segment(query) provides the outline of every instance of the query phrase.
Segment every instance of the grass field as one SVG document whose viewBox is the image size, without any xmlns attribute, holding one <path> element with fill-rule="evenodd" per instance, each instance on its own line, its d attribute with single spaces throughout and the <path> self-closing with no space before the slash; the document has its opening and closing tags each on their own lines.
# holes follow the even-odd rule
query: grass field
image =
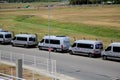
<svg viewBox="0 0 120 80">
<path fill-rule="evenodd" d="M 85 6 L 67 7 L 68 6 L 64 7 L 55 6 L 50 9 L 50 34 L 53 35 L 65 35 L 70 37 L 72 43 L 74 39 L 73 37 L 75 37 L 77 39 L 81 39 L 83 38 L 95 40 L 96 39 L 100 40 L 104 42 L 105 46 L 109 44 L 111 40 L 116 41 L 120 41 L 120 5 L 109 5 L 105 6 Z M 48 9 L 45 7 L 41 7 L 43 8 L 30 9 L 20 10 L 22 9 L 14 10 L 0 10 L 0 27 L 6 30 L 13 31 L 15 32 L 15 34 L 22 32 L 27 33 L 34 33 L 38 34 L 39 41 L 43 36 L 48 34 Z"/>
</svg>

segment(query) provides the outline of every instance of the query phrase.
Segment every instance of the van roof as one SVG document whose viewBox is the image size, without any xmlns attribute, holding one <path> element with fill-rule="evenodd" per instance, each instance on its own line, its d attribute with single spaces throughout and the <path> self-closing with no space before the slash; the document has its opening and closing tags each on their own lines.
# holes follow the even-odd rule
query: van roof
<svg viewBox="0 0 120 80">
<path fill-rule="evenodd" d="M 114 42 L 109 45 L 112 46 L 114 45 L 115 46 L 120 46 L 120 42 Z"/>
<path fill-rule="evenodd" d="M 36 37 L 36 35 L 32 34 L 18 34 L 14 36 L 18 37 Z"/>
<path fill-rule="evenodd" d="M 46 39 L 50 39 L 48 38 L 53 39 L 67 39 L 65 38 L 69 39 L 69 37 L 63 36 L 45 36 L 42 38 Z"/>
<path fill-rule="evenodd" d="M 0 34 L 11 34 L 11 32 L 5 31 L 0 31 Z"/>
<path fill-rule="evenodd" d="M 74 42 L 79 43 L 86 43 L 90 44 L 99 43 L 103 43 L 101 41 L 91 40 L 77 40 Z"/>
</svg>

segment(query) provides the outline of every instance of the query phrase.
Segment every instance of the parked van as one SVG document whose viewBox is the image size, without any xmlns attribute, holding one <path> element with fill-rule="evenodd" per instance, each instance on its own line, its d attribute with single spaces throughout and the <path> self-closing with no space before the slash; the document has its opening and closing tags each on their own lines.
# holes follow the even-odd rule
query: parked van
<svg viewBox="0 0 120 80">
<path fill-rule="evenodd" d="M 44 36 L 42 40 L 39 42 L 38 47 L 40 49 L 49 49 L 50 46 L 51 50 L 55 51 L 53 52 L 60 51 L 68 51 L 70 46 L 70 42 L 69 37 L 63 36 Z"/>
<path fill-rule="evenodd" d="M 104 60 L 105 60 L 109 57 L 116 58 L 120 59 L 120 42 L 116 42 L 112 43 L 103 51 L 101 55 Z"/>
<path fill-rule="evenodd" d="M 7 31 L 0 31 L 0 43 L 3 43 L 1 44 L 6 43 L 10 43 L 12 38 L 12 33 Z"/>
<path fill-rule="evenodd" d="M 103 48 L 103 45 L 101 41 L 85 40 L 76 40 L 73 44 L 69 49 L 69 53 L 72 54 L 80 54 L 89 55 L 89 57 L 94 57 L 92 56 L 100 55 Z"/>
<path fill-rule="evenodd" d="M 36 35 L 32 34 L 19 34 L 15 35 L 15 36 L 12 40 L 11 42 L 12 46 L 23 46 L 23 47 L 36 46 L 37 44 L 37 39 Z"/>
</svg>

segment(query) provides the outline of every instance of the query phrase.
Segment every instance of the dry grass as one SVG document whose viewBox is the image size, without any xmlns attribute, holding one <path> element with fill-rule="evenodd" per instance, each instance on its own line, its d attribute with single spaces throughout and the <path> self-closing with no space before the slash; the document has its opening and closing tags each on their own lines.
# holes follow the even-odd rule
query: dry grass
<svg viewBox="0 0 120 80">
<path fill-rule="evenodd" d="M 120 10 L 119 6 L 120 8 L 119 4 L 118 6 L 106 6 L 90 7 L 74 7 L 58 8 L 52 8 L 50 13 L 51 15 L 51 19 L 59 21 L 70 22 L 77 23 L 81 23 L 89 25 L 100 25 L 108 27 L 112 27 L 113 29 L 113 27 L 118 28 L 120 29 L 119 26 L 120 28 Z M 38 9 L 40 10 L 35 10 L 19 11 L 6 11 L 0 12 L 0 14 L 4 14 L 8 15 L 6 14 L 17 15 L 34 15 L 42 17 L 47 19 L 48 17 L 48 10 L 46 9 Z"/>
<path fill-rule="evenodd" d="M 60 25 L 62 26 L 65 22 L 65 24 L 67 23 L 80 24 L 80 25 L 77 26 L 79 27 L 83 26 L 81 24 L 86 25 L 90 26 L 92 29 L 92 26 L 98 28 L 96 27 L 100 28 L 99 27 L 107 29 L 117 30 L 119 30 L 115 32 L 119 32 L 120 28 L 120 5 L 112 5 L 114 6 L 109 5 L 105 6 L 93 6 L 87 7 L 87 6 L 69 7 L 52 7 L 50 11 L 50 19 L 54 21 L 64 23 Z M 24 32 L 27 30 L 21 26 L 34 26 L 34 28 L 32 30 L 30 27 L 29 32 L 36 33 L 38 34 L 40 40 L 46 33 L 47 35 L 47 29 L 48 9 L 43 7 L 38 9 L 38 8 L 31 10 L 1 10 L 0 13 L 0 24 L 3 29 L 7 29 L 11 31 L 15 31 L 15 33 L 19 33 L 20 31 Z M 65 35 L 69 36 L 71 39 L 71 41 L 73 41 L 73 37 L 77 37 L 75 38 L 80 39 L 84 37 L 87 39 L 95 39 L 97 38 L 104 42 L 105 46 L 109 44 L 111 39 L 114 41 L 120 41 L 120 39 L 117 37 L 114 38 L 114 35 L 112 35 L 117 33 L 109 32 L 114 34 L 110 35 L 113 37 L 106 37 L 108 36 L 102 37 L 104 36 L 98 36 L 94 34 L 89 34 L 78 32 L 76 30 L 76 33 L 73 26 L 73 31 L 70 31 L 70 30 L 66 28 L 67 29 L 62 29 L 55 25 L 55 26 L 53 25 L 51 29 L 51 34 L 54 35 L 59 35 L 57 34 Z M 36 17 L 34 18 L 39 19 L 36 21 L 40 22 L 43 20 L 38 20 L 42 18 L 46 20 L 46 24 L 45 25 L 40 23 L 41 24 L 35 24 L 37 23 L 31 24 L 33 23 L 32 21 L 28 23 L 24 22 L 18 22 L 14 20 L 16 16 L 22 16 L 25 15 L 32 15 Z M 26 25 L 21 25 L 24 23 Z M 119 33 L 116 34 L 119 36 Z M 16 27 L 16 24 L 18 26 Z M 20 28 L 17 27 L 21 27 L 22 28 Z M 19 28 L 17 29 L 16 31 L 16 28 Z M 35 28 L 38 27 L 40 28 Z M 13 27 L 14 25 L 15 27 Z"/>
<path fill-rule="evenodd" d="M 50 14 L 52 14 L 52 18 L 58 20 L 67 22 L 80 23 L 86 24 L 89 25 L 100 25 L 108 27 L 115 27 L 120 29 L 119 26 L 120 28 L 120 10 L 119 10 L 120 8 L 114 7 L 109 7 L 111 6 L 107 7 L 102 7 L 98 6 L 100 7 L 92 7 L 88 8 L 82 7 L 73 8 L 72 10 L 68 8 L 69 9 L 65 9 L 57 10 L 59 9 L 55 10 L 57 9 L 53 10 L 54 11 Z"/>
<path fill-rule="evenodd" d="M 13 66 L 6 65 L 2 64 L 0 64 L 0 73 L 3 73 L 9 75 L 16 76 L 16 68 Z M 29 70 L 25 69 L 23 71 L 23 78 L 27 80 L 33 80 L 33 72 Z M 51 80 L 51 78 L 49 77 L 37 74 L 34 74 L 34 80 Z"/>
</svg>

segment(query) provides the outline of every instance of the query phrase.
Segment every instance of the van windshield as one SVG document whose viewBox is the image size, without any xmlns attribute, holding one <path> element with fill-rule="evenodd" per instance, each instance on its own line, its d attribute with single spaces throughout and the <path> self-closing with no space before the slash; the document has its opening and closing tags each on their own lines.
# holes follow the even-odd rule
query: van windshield
<svg viewBox="0 0 120 80">
<path fill-rule="evenodd" d="M 44 42 L 44 39 L 43 39 L 39 42 L 42 43 Z"/>
<path fill-rule="evenodd" d="M 75 42 L 72 46 L 72 47 L 76 47 L 76 43 Z"/>
<path fill-rule="evenodd" d="M 0 38 L 3 38 L 3 36 L 4 35 L 0 34 Z"/>
<path fill-rule="evenodd" d="M 11 38 L 12 37 L 11 34 L 7 34 L 6 33 L 5 38 Z"/>
<path fill-rule="evenodd" d="M 111 46 L 110 46 L 108 47 L 106 47 L 108 48 L 104 50 L 106 51 L 111 51 Z"/>
</svg>

